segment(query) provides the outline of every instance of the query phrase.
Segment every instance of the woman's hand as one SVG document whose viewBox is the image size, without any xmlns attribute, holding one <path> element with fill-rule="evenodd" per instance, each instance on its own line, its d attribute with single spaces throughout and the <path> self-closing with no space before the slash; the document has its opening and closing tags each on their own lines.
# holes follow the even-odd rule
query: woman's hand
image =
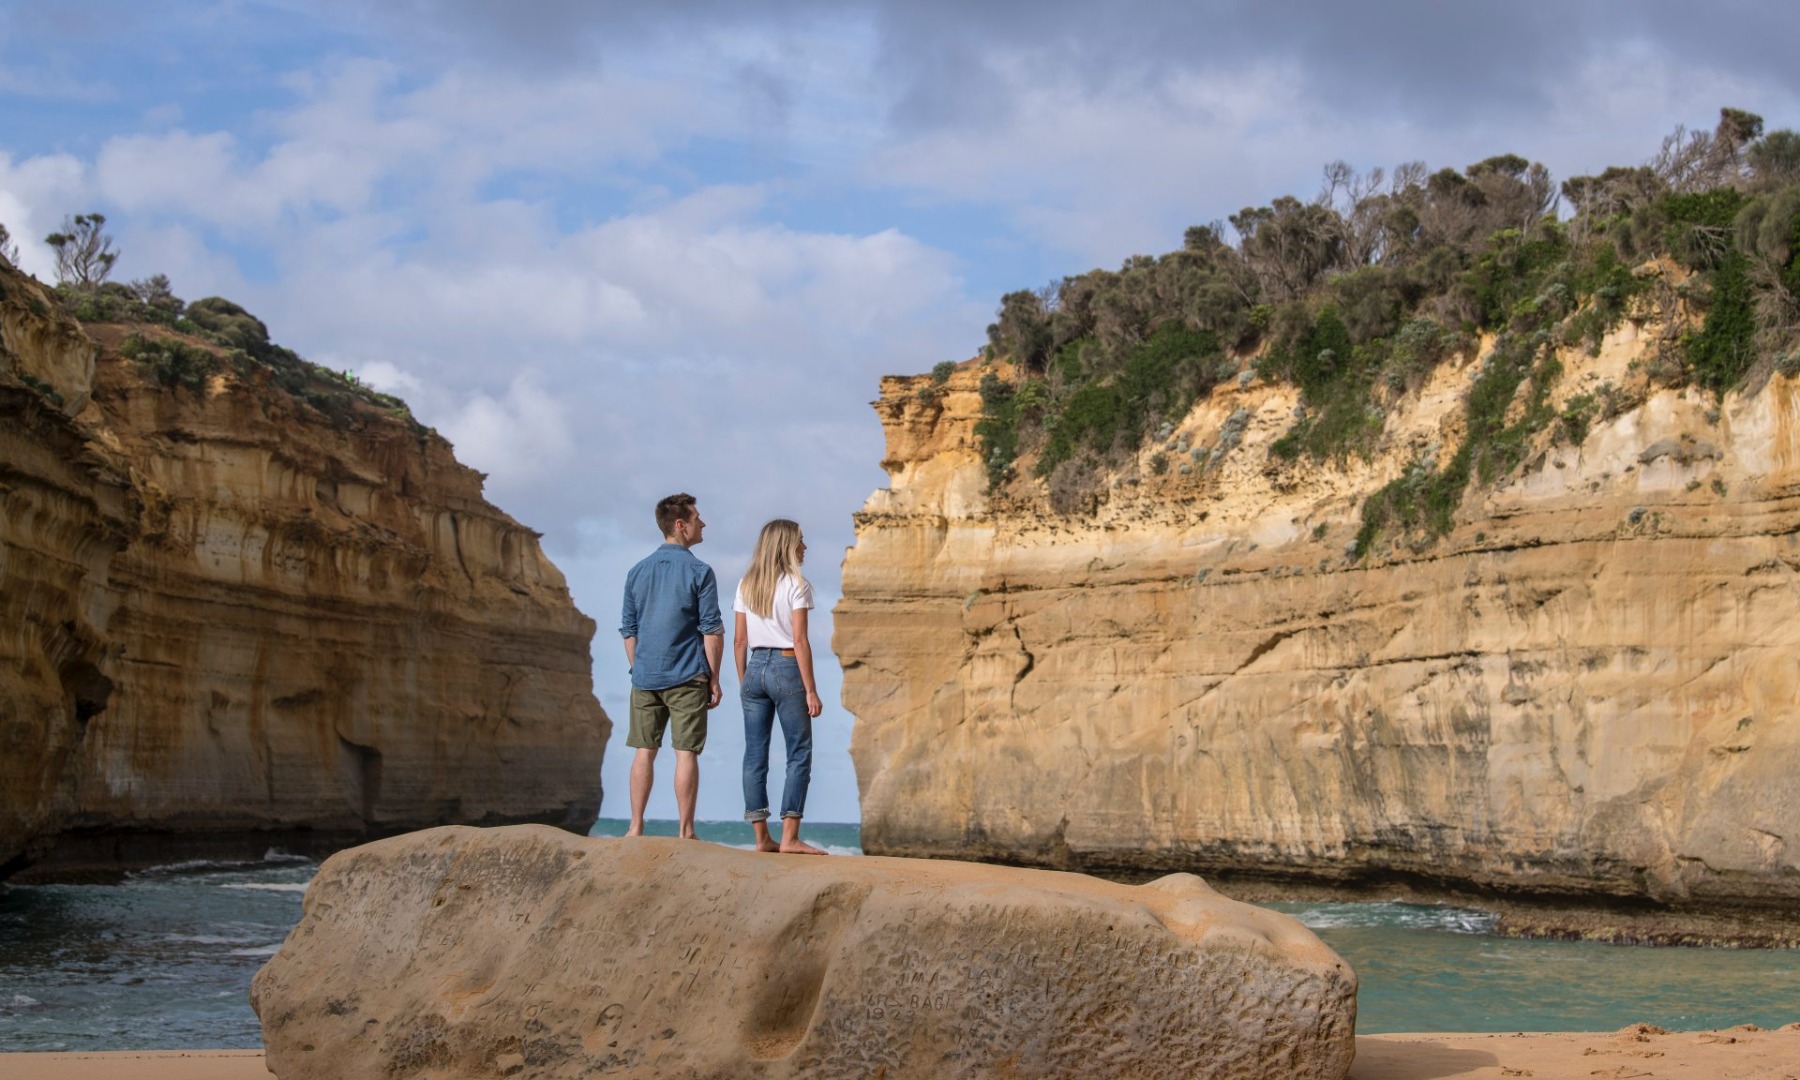
<svg viewBox="0 0 1800 1080">
<path fill-rule="evenodd" d="M 806 694 L 806 705 L 808 716 L 815 719 L 822 714 L 822 702 L 816 691 L 808 690 Z"/>
</svg>

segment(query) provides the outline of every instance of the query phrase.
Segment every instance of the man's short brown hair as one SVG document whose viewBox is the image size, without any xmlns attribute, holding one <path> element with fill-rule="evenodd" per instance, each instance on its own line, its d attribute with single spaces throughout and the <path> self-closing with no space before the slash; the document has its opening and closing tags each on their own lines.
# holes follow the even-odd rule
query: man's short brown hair
<svg viewBox="0 0 1800 1080">
<path fill-rule="evenodd" d="M 694 516 L 696 500 L 694 496 L 684 493 L 677 493 L 664 498 L 656 504 L 655 515 L 657 524 L 662 536 L 667 537 L 672 535 L 677 522 L 689 520 Z"/>
</svg>

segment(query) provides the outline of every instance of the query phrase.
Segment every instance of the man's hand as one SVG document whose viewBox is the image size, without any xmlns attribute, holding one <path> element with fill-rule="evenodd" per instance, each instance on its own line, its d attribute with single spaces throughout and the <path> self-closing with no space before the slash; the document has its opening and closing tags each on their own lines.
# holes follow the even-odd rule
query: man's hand
<svg viewBox="0 0 1800 1080">
<path fill-rule="evenodd" d="M 718 677 L 714 676 L 709 682 L 709 698 L 707 707 L 709 710 L 718 707 L 722 699 L 722 690 L 721 683 Z"/>
</svg>

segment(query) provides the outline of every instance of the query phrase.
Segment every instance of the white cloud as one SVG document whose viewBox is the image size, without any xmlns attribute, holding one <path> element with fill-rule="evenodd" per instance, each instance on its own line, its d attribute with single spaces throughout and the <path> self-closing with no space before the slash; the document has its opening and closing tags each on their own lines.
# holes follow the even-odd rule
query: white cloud
<svg viewBox="0 0 1800 1080">
<path fill-rule="evenodd" d="M 344 360 L 334 354 L 322 354 L 317 362 L 337 370 L 353 370 L 361 381 L 380 391 L 397 395 L 407 395 L 423 389 L 424 383 L 415 375 L 387 361 L 375 360 L 359 365 Z"/>
<path fill-rule="evenodd" d="M 1566 65 L 1547 65 L 1538 88 L 1551 110 L 1521 99 L 1488 101 L 1482 124 L 1428 124 L 1416 111 L 1371 108 L 1351 113 L 1316 85 L 1320 75 L 1274 49 L 1229 63 L 1206 61 L 1106 79 L 1003 46 L 983 54 L 983 72 L 1006 105 L 1005 122 L 899 129 L 867 160 L 863 183 L 898 183 L 939 201 L 971 200 L 994 205 L 1040 242 L 1072 253 L 1071 271 L 1118 264 L 1128 254 L 1157 254 L 1178 246 L 1182 229 L 1285 194 L 1312 197 L 1324 162 L 1342 158 L 1361 170 L 1417 159 L 1458 169 L 1495 153 L 1516 152 L 1546 163 L 1558 177 L 1645 161 L 1676 122 L 1710 129 L 1720 105 L 1738 105 L 1766 113 L 1774 126 L 1792 126 L 1800 105 L 1800 86 L 1676 57 L 1659 40 L 1594 40 Z M 1454 101 L 1458 87 L 1447 84 L 1443 92 Z"/>
<path fill-rule="evenodd" d="M 567 400 L 542 388 L 539 374 L 529 370 L 514 377 L 501 396 L 478 391 L 453 412 L 439 420 L 437 425 L 459 450 L 459 459 L 488 473 L 494 488 L 521 491 L 555 483 L 571 466 L 575 444 L 570 432 Z"/>
<path fill-rule="evenodd" d="M 41 240 L 58 229 L 65 215 L 86 212 L 88 168 L 78 159 L 68 154 L 54 154 L 27 158 L 16 162 L 11 155 L 0 151 L 0 223 L 5 224 L 18 247 L 20 268 L 46 281 L 54 279 L 55 255 Z"/>
</svg>

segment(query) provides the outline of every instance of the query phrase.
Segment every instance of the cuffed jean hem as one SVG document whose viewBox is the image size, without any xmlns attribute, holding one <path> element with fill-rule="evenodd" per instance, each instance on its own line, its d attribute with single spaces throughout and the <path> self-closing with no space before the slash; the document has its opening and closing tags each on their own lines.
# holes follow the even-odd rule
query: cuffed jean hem
<svg viewBox="0 0 1800 1080">
<path fill-rule="evenodd" d="M 782 818 L 785 820 L 790 818 L 798 820 L 804 816 L 799 812 L 787 811 L 782 814 Z"/>
<path fill-rule="evenodd" d="M 747 811 L 744 816 L 744 820 L 752 823 L 766 821 L 771 817 L 770 811 L 766 807 L 762 809 Z"/>
<path fill-rule="evenodd" d="M 767 778 L 772 727 L 779 718 L 786 750 L 785 782 L 780 803 L 782 815 L 798 817 L 803 811 L 810 779 L 812 751 L 811 721 L 806 710 L 805 689 L 796 659 L 753 651 L 740 684 L 740 698 L 744 713 L 745 746 L 743 789 L 747 817 L 771 806 Z"/>
</svg>

